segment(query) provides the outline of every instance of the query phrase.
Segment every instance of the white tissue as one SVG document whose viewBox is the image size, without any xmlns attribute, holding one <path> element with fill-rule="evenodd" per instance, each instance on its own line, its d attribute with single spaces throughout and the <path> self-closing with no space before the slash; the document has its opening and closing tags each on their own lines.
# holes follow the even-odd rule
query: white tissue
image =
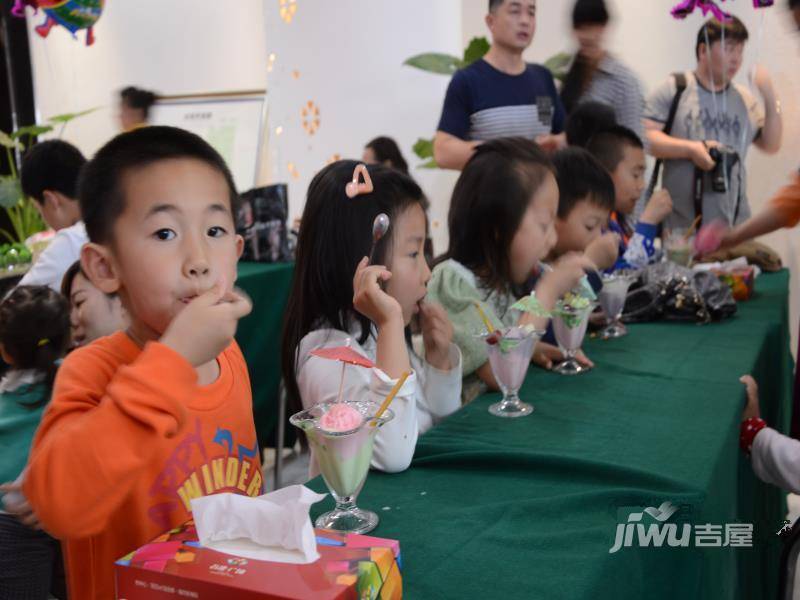
<svg viewBox="0 0 800 600">
<path fill-rule="evenodd" d="M 319 559 L 314 531 L 309 516 L 309 510 L 311 505 L 325 498 L 325 494 L 318 494 L 301 485 L 294 485 L 255 498 L 229 493 L 225 493 L 197 498 L 191 501 L 194 520 L 200 544 L 205 547 L 229 554 L 252 559 L 297 564 L 307 564 Z"/>
</svg>

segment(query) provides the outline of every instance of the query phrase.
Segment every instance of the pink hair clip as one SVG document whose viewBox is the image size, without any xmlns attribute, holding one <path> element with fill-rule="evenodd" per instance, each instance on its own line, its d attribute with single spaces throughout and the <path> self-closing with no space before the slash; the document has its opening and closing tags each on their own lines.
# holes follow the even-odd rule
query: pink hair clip
<svg viewBox="0 0 800 600">
<path fill-rule="evenodd" d="M 367 194 L 373 192 L 374 190 L 373 184 L 367 168 L 364 164 L 358 164 L 354 170 L 352 181 L 347 183 L 345 191 L 347 196 L 352 199 L 361 194 Z M 363 176 L 364 182 L 360 182 L 360 176 Z"/>
</svg>

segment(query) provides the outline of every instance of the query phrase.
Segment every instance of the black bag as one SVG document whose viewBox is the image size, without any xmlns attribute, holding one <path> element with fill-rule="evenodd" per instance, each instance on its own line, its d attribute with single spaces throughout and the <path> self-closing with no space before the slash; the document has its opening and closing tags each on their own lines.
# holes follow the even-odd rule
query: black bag
<svg viewBox="0 0 800 600">
<path fill-rule="evenodd" d="M 701 324 L 729 317 L 736 313 L 737 307 L 731 289 L 710 272 L 694 272 L 690 269 L 668 262 L 651 265 L 641 271 L 639 277 L 629 290 L 622 318 L 625 322 L 642 322 L 662 319 L 671 320 L 693 321 Z"/>
<path fill-rule="evenodd" d="M 254 189 L 241 194 L 241 201 L 237 216 L 237 233 L 243 236 L 245 242 L 242 260 L 257 262 L 287 262 L 293 260 L 294 246 L 291 242 L 287 229 L 288 207 L 287 184 L 278 184 Z"/>
</svg>

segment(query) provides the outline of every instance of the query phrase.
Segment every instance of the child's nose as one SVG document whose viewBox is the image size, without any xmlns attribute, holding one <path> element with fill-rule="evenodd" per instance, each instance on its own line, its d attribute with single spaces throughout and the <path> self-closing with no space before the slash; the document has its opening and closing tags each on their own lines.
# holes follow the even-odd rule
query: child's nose
<svg viewBox="0 0 800 600">
<path fill-rule="evenodd" d="M 184 265 L 184 275 L 194 278 L 208 275 L 210 271 L 210 266 L 207 253 L 207 250 L 202 242 L 198 240 L 193 240 L 189 239 L 187 242 L 186 255 L 186 259 Z"/>
</svg>

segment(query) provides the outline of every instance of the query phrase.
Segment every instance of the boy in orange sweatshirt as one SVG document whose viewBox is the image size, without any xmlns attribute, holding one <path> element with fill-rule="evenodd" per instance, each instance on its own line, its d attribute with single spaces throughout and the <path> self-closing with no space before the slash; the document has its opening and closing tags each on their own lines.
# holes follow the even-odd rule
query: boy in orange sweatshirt
<svg viewBox="0 0 800 600">
<path fill-rule="evenodd" d="M 41 526 L 65 544 L 69 597 L 84 600 L 114 598 L 114 561 L 161 533 L 189 519 L 191 498 L 226 491 L 258 496 L 262 485 L 247 366 L 233 338 L 238 320 L 251 310 L 250 303 L 232 288 L 243 243 L 235 231 L 234 213 L 237 196 L 231 175 L 220 155 L 196 135 L 170 127 L 149 127 L 122 134 L 104 146 L 87 166 L 80 181 L 79 198 L 90 242 L 82 249 L 81 264 L 93 284 L 107 294 L 118 293 L 132 321 L 129 328 L 70 353 L 59 371 L 50 405 L 35 438 L 22 490 Z"/>
</svg>

